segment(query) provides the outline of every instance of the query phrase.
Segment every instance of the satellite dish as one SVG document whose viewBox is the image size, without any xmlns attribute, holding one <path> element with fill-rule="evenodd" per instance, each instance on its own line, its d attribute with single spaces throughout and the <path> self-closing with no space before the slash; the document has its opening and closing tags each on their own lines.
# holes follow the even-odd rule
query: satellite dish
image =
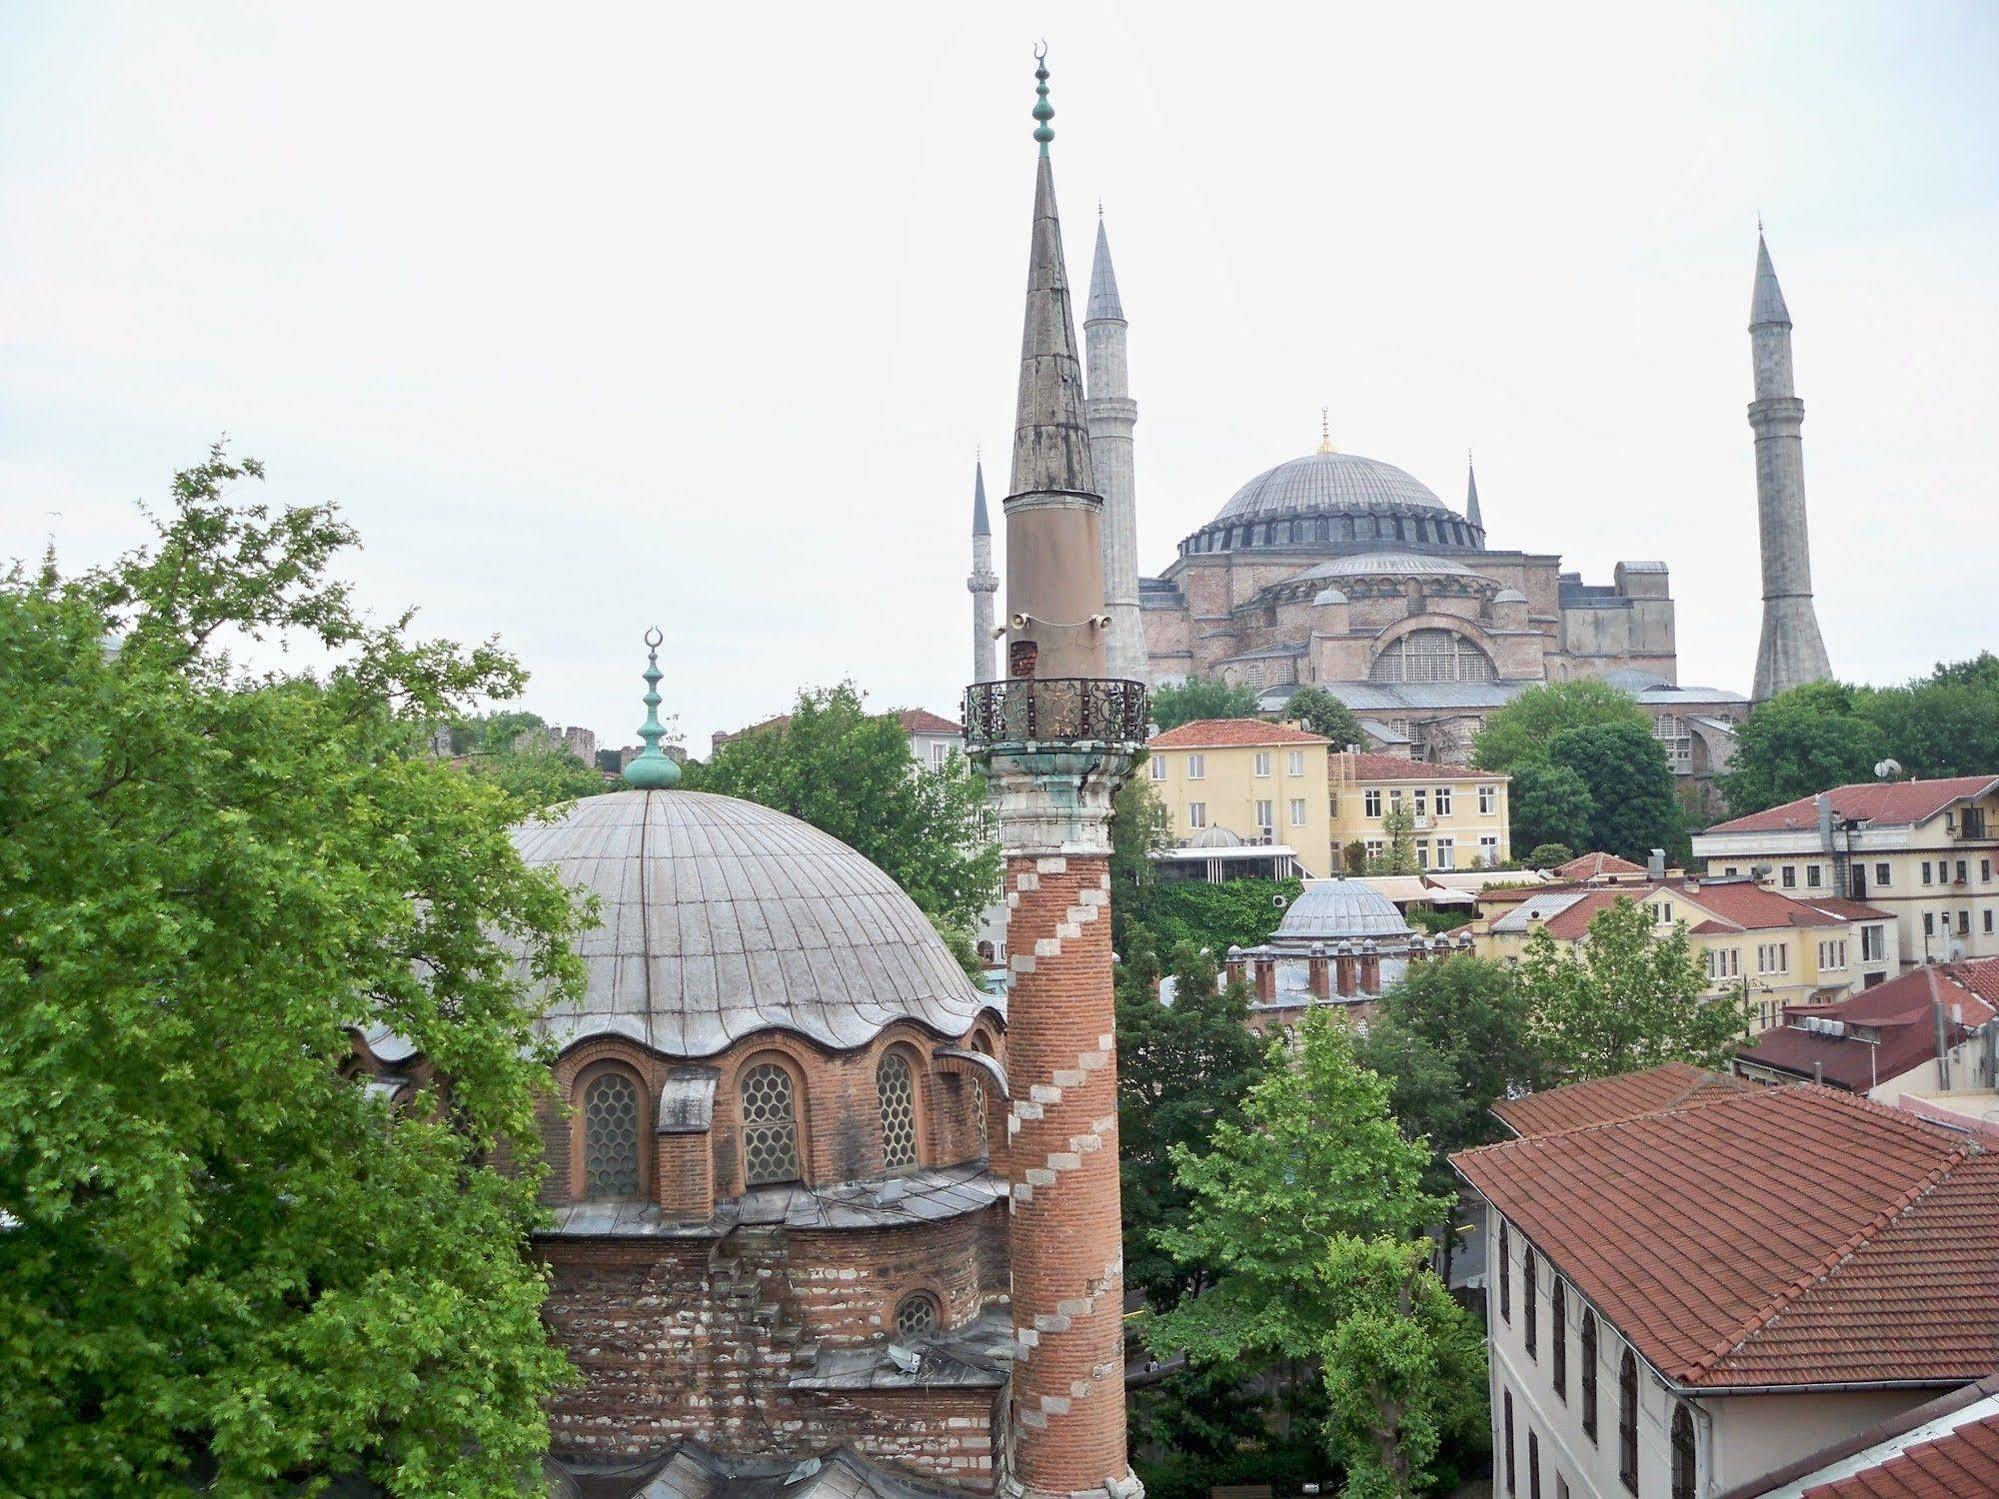
<svg viewBox="0 0 1999 1499">
<path fill-rule="evenodd" d="M 1287 904 L 1287 898 L 1280 894 L 1272 895 L 1272 901 L 1274 908 L 1282 910 Z"/>
<path fill-rule="evenodd" d="M 1874 773 L 1878 779 L 1890 782 L 1902 774 L 1903 768 L 1899 761 L 1892 758 L 1888 758 L 1876 763 L 1874 767 Z"/>
</svg>

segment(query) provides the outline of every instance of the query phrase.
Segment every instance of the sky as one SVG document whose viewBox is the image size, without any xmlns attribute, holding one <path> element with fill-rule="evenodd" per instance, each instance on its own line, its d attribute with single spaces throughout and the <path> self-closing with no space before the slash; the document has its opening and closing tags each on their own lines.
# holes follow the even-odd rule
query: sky
<svg viewBox="0 0 1999 1499">
<path fill-rule="evenodd" d="M 952 711 L 970 671 L 969 516 L 974 452 L 996 455 L 990 492 L 1005 493 L 1034 172 L 1032 44 L 1047 38 L 1070 279 L 1083 286 L 1101 200 L 1130 327 L 1141 570 L 1150 575 L 1251 476 L 1315 447 L 1323 405 L 1337 447 L 1401 465 L 1458 507 L 1470 450 L 1493 547 L 1557 552 L 1596 583 L 1623 557 L 1671 565 L 1683 682 L 1749 690 L 1760 613 L 1746 324 L 1760 213 L 1794 321 L 1818 612 L 1836 672 L 1890 682 L 1998 643 L 1992 601 L 1999 346 L 1999 8 L 1988 4 L 1085 6 L 59 5 L 0 2 L 0 557 L 37 555 L 52 538 L 65 568 L 101 562 L 144 539 L 138 510 L 220 435 L 267 464 L 270 503 L 338 502 L 365 542 L 340 568 L 379 616 L 417 605 L 420 630 L 466 641 L 497 635 L 533 672 L 525 707 L 633 742 L 648 625 L 666 632 L 662 691 L 690 744 L 785 708 L 799 687 L 854 679 L 875 705 Z"/>
</svg>

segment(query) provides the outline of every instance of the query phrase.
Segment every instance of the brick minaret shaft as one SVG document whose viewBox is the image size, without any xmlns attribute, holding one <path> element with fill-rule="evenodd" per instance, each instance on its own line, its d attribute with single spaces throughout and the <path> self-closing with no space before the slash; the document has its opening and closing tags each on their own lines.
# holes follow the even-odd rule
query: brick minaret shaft
<svg viewBox="0 0 1999 1499">
<path fill-rule="evenodd" d="M 1007 1445 L 1001 1456 L 1001 1492 L 1033 1499 L 1090 1495 L 1129 1499 L 1140 1491 L 1127 1463 L 1123 1379 L 1123 1288 L 1108 867 L 1110 799 L 1132 765 L 1143 716 L 1143 688 L 1107 675 L 1102 523 L 1048 152 L 1051 113 L 1044 66 L 1037 69 L 1038 165 L 1011 486 L 1007 499 L 1006 679 L 967 692 L 967 739 L 993 783 L 1004 855 L 1011 979 L 1008 1030 L 1011 1304 L 1015 1338 Z"/>
</svg>

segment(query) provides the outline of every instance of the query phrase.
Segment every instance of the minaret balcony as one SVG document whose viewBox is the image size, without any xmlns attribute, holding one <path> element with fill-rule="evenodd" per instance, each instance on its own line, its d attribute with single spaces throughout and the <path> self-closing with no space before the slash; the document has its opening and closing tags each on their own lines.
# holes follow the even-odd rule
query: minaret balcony
<svg viewBox="0 0 1999 1499">
<path fill-rule="evenodd" d="M 998 746 L 1029 745 L 1065 746 L 1087 744 L 1134 746 L 1146 740 L 1148 704 L 1144 683 L 1122 679 L 1021 677 L 973 684 L 966 689 L 963 720 L 967 749 L 974 753 Z"/>
</svg>

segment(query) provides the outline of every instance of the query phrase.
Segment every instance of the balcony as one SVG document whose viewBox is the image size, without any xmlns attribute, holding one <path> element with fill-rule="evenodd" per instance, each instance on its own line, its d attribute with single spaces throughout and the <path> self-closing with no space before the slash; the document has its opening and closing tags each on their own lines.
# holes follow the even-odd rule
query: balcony
<svg viewBox="0 0 1999 1499">
<path fill-rule="evenodd" d="M 964 700 L 965 739 L 968 750 L 976 752 L 1001 744 L 1041 744 L 1058 745 L 1086 743 L 1138 745 L 1147 737 L 1147 694 L 1143 683 L 1121 679 L 1012 678 L 969 685 Z"/>
</svg>

